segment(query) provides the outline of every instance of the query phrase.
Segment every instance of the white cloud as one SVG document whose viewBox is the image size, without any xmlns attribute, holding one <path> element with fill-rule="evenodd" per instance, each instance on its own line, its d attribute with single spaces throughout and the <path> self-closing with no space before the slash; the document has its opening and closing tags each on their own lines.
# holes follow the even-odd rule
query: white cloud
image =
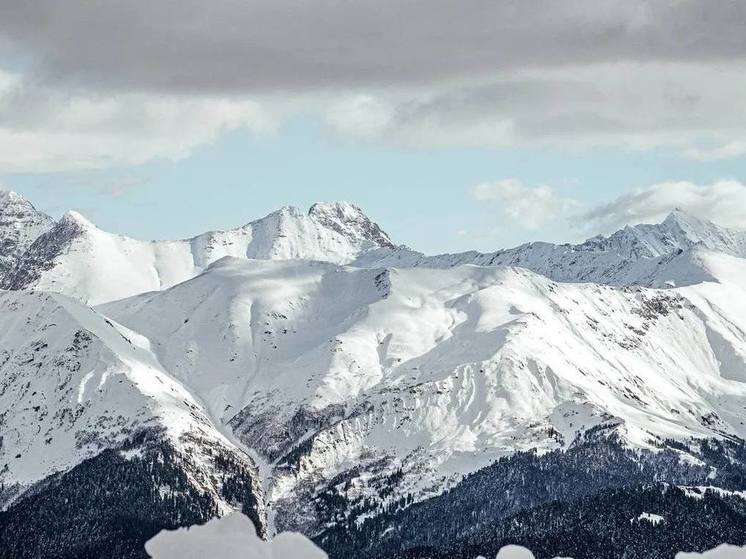
<svg viewBox="0 0 746 559">
<path fill-rule="evenodd" d="M 627 224 L 648 223 L 660 222 L 671 211 L 678 208 L 703 219 L 707 219 L 721 225 L 736 228 L 746 228 L 746 185 L 736 180 L 721 180 L 708 185 L 699 185 L 689 182 L 669 182 L 659 183 L 635 190 L 618 198 L 612 202 L 597 206 L 584 214 L 583 218 L 588 227 L 596 231 L 606 233 L 616 230 Z"/>
<path fill-rule="evenodd" d="M 102 168 L 123 165 L 136 165 L 156 159 L 178 159 L 186 157 L 197 147 L 213 141 L 223 132 L 239 128 L 246 128 L 260 132 L 273 130 L 275 121 L 270 111 L 251 99 L 150 95 L 137 93 L 96 95 L 80 93 L 68 94 L 24 82 L 20 76 L 0 72 L 0 172 L 42 172 Z"/>
<path fill-rule="evenodd" d="M 30 77 L 0 71 L 0 172 L 36 172 L 134 165 L 157 159 L 180 159 L 229 130 L 244 128 L 261 132 L 273 130 L 292 114 L 319 115 L 333 132 L 343 137 L 368 139 L 400 147 L 427 148 L 452 147 L 537 147 L 557 150 L 586 151 L 602 148 L 643 149 L 665 147 L 697 160 L 730 159 L 746 155 L 746 112 L 740 100 L 746 97 L 746 65 L 735 62 L 723 65 L 635 63 L 599 64 L 505 70 L 476 79 L 463 78 L 419 85 L 355 86 L 325 90 L 282 91 L 254 96 L 221 92 L 180 93 L 80 89 L 72 90 L 60 83 L 38 83 Z"/>
<path fill-rule="evenodd" d="M 478 184 L 471 189 L 471 193 L 474 198 L 481 201 L 499 201 L 504 214 L 518 225 L 526 229 L 533 230 L 540 228 L 547 222 L 556 218 L 568 209 L 576 205 L 572 199 L 560 197 L 550 186 L 542 185 L 530 187 L 515 179 L 505 179 L 492 182 L 486 182 Z"/>
</svg>

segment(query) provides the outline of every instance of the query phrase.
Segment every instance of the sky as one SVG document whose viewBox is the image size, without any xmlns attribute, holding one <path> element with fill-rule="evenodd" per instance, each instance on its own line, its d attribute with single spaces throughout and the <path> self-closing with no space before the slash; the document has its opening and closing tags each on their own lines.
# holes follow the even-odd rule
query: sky
<svg viewBox="0 0 746 559">
<path fill-rule="evenodd" d="M 612 231 L 628 223 L 659 221 L 675 207 L 732 227 L 746 227 L 746 41 L 746 3 L 685 0 L 528 0 L 412 1 L 195 0 L 104 3 L 0 0 L 0 188 L 15 190 L 55 217 L 75 208 L 103 229 L 140 238 L 179 238 L 244 224 L 287 204 L 306 208 L 316 201 L 345 200 L 357 204 L 398 242 L 429 253 L 496 249 L 535 240 L 569 242 Z"/>
</svg>

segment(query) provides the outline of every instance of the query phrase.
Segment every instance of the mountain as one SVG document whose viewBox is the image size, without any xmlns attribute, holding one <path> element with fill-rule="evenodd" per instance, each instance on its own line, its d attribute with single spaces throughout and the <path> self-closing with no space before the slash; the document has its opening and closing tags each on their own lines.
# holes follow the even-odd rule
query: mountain
<svg viewBox="0 0 746 559">
<path fill-rule="evenodd" d="M 141 241 L 103 231 L 76 212 L 68 212 L 57 222 L 33 209 L 32 205 L 13 193 L 3 195 L 13 200 L 4 216 L 4 234 L 4 248 L 0 261 L 0 288 L 14 290 L 30 288 L 60 292 L 94 305 L 173 286 L 197 275 L 223 256 L 273 260 L 296 259 L 315 260 L 366 268 L 397 267 L 447 268 L 466 264 L 523 267 L 560 282 L 590 282 L 611 285 L 639 285 L 651 287 L 668 287 L 694 284 L 714 279 L 702 265 L 701 250 L 711 250 L 739 257 L 746 256 L 746 232 L 726 229 L 676 210 L 662 224 L 630 226 L 607 237 L 596 237 L 577 245 L 536 242 L 491 253 L 470 252 L 427 256 L 403 246 L 396 246 L 385 232 L 354 205 L 342 202 L 314 204 L 307 212 L 288 206 L 237 229 L 210 232 L 182 241 Z"/>
<path fill-rule="evenodd" d="M 138 241 L 102 231 L 71 211 L 13 252 L 0 295 L 0 547 L 14 557 L 146 557 L 142 544 L 160 529 L 199 523 L 241 508 L 261 533 L 296 529 L 312 537 L 334 559 L 450 558 L 488 556 L 507 543 L 526 544 L 543 557 L 609 558 L 669 556 L 672 549 L 708 549 L 723 540 L 746 544 L 746 267 L 744 235 L 676 211 L 659 225 L 639 225 L 577 245 L 532 244 L 496 253 L 426 256 L 398 246 L 354 205 L 317 203 L 307 212 L 287 207 L 236 230 L 208 233 L 187 241 Z M 673 527 L 662 533 L 643 519 L 658 515 Z M 13 232 L 23 228 L 24 217 L 10 218 Z"/>
<path fill-rule="evenodd" d="M 161 368 L 142 336 L 118 326 L 96 312 L 64 296 L 44 293 L 4 292 L 0 295 L 0 460 L 0 507 L 0 544 L 6 557 L 51 557 L 50 550 L 73 546 L 78 552 L 98 556 L 96 550 L 110 549 L 112 537 L 125 547 L 140 546 L 163 525 L 177 526 L 188 518 L 195 523 L 242 506 L 262 530 L 266 525 L 263 498 L 256 465 L 213 425 L 198 400 Z M 122 523 L 122 514 L 141 523 L 132 528 Z M 126 505 L 116 506 L 116 494 Z"/>
<path fill-rule="evenodd" d="M 393 478 L 398 494 L 410 494 L 417 500 L 511 453 L 536 447 L 542 452 L 573 447 L 591 432 L 613 433 L 628 446 L 651 449 L 669 439 L 708 438 L 737 440 L 746 436 L 742 410 L 746 404 L 746 335 L 732 326 L 743 323 L 746 304 L 729 304 L 746 278 L 746 261 L 718 254 L 735 273 L 720 290 L 693 288 L 663 291 L 582 284 L 561 284 L 518 268 L 461 266 L 449 269 L 357 269 L 297 260 L 280 262 L 222 259 L 200 276 L 165 291 L 143 295 L 100 307 L 105 315 L 156 342 L 151 347 L 162 365 L 200 396 L 217 421 L 230 425 L 235 436 L 274 465 L 270 494 L 280 528 L 314 532 L 332 520 L 312 504 L 335 489 L 340 480 L 351 480 L 346 495 L 359 501 L 388 502 Z"/>
<path fill-rule="evenodd" d="M 6 191 L 0 191 L 0 277 L 2 277 L 13 264 L 16 258 L 25 252 L 34 241 L 42 234 L 50 229 L 53 223 L 53 219 L 45 214 L 36 210 L 32 204 L 14 192 Z"/>
<path fill-rule="evenodd" d="M 33 288 L 64 293 L 88 303 L 97 304 L 145 292 L 167 288 L 197 275 L 211 263 L 225 256 L 265 259 L 283 259 L 300 258 L 345 263 L 353 260 L 368 249 L 394 247 L 389 238 L 354 205 L 339 202 L 313 205 L 307 213 L 292 207 L 285 207 L 263 218 L 233 230 L 208 232 L 188 240 L 146 242 L 102 231 L 77 212 L 68 212 L 44 232 L 15 250 L 16 263 L 0 277 L 0 287 L 12 290 Z M 12 223 L 14 228 L 23 230 L 25 220 Z"/>
<path fill-rule="evenodd" d="M 660 224 L 644 224 L 629 226 L 607 237 L 597 236 L 577 245 L 537 242 L 489 253 L 470 252 L 429 256 L 404 247 L 374 251 L 362 255 L 355 265 L 368 266 L 425 267 L 444 268 L 467 264 L 487 266 L 521 266 L 560 282 L 590 282 L 611 285 L 639 285 L 651 287 L 665 287 L 694 284 L 714 279 L 702 265 L 700 253 L 708 250 L 739 257 L 746 257 L 746 231 L 727 229 L 676 209 Z"/>
</svg>

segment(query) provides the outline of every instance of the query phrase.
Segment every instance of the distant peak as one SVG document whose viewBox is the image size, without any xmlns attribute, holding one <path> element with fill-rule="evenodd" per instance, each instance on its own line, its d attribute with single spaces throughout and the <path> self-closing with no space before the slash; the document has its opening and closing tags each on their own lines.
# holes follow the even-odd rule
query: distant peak
<svg viewBox="0 0 746 559">
<path fill-rule="evenodd" d="M 663 224 L 671 224 L 673 223 L 681 225 L 694 224 L 703 224 L 714 225 L 708 220 L 700 218 L 691 213 L 679 208 L 674 208 L 668 215 L 663 222 Z"/>
<path fill-rule="evenodd" d="M 16 192 L 9 190 L 0 190 L 0 201 L 13 200 L 19 197 L 19 196 Z"/>
<path fill-rule="evenodd" d="M 375 223 L 357 206 L 351 203 L 343 201 L 335 201 L 331 202 L 321 202 L 313 204 L 308 212 L 309 217 L 326 227 L 346 236 L 371 242 L 377 246 L 395 248 L 394 244 L 386 233 Z"/>
<path fill-rule="evenodd" d="M 64 223 L 68 223 L 76 225 L 80 227 L 87 228 L 95 228 L 95 225 L 86 218 L 81 214 L 74 210 L 68 210 L 62 217 L 60 221 Z"/>
<path fill-rule="evenodd" d="M 9 190 L 0 190 L 0 206 L 11 204 L 18 204 L 31 205 L 24 197 L 17 193 L 13 191 Z"/>
<path fill-rule="evenodd" d="M 36 209 L 32 203 L 16 192 L 0 190 L 0 213 L 5 221 L 11 220 L 17 223 L 24 222 L 28 226 L 39 226 L 44 227 L 52 223 L 53 219 L 44 213 Z"/>
<path fill-rule="evenodd" d="M 340 216 L 349 216 L 347 217 L 360 216 L 367 217 L 359 207 L 351 203 L 344 201 L 333 201 L 331 202 L 318 202 L 312 205 L 309 211 L 309 215 L 323 215 L 334 214 Z"/>
<path fill-rule="evenodd" d="M 295 206 L 286 205 L 277 210 L 274 214 L 284 215 L 288 215 L 294 217 L 301 217 L 304 215 L 304 211 L 299 208 Z"/>
<path fill-rule="evenodd" d="M 661 227 L 676 235 L 681 235 L 690 241 L 695 243 L 709 239 L 707 238 L 721 237 L 729 234 L 729 230 L 718 225 L 706 219 L 698 217 L 686 211 L 677 208 L 672 211 L 662 223 Z"/>
</svg>

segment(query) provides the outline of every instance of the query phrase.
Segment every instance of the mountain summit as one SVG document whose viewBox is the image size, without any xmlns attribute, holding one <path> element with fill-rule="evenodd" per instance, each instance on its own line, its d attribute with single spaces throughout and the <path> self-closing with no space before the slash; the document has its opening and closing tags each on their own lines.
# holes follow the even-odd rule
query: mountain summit
<svg viewBox="0 0 746 559">
<path fill-rule="evenodd" d="M 544 242 L 535 242 L 490 253 L 468 252 L 428 256 L 405 247 L 389 250 L 381 250 L 363 254 L 356 264 L 362 266 L 381 266 L 447 268 L 467 264 L 487 266 L 514 266 L 526 268 L 560 282 L 589 282 L 619 286 L 634 285 L 661 287 L 688 285 L 713 278 L 699 256 L 702 251 L 713 251 L 737 257 L 746 257 L 746 231 L 728 229 L 676 209 L 662 223 L 628 226 L 608 236 L 597 236 L 579 244 L 556 244 Z"/>
<path fill-rule="evenodd" d="M 142 241 L 102 231 L 76 212 L 68 212 L 56 223 L 18 195 L 7 192 L 0 197 L 0 267 L 0 287 L 7 289 L 35 288 L 61 292 L 95 305 L 140 293 L 167 288 L 198 275 L 212 263 L 224 257 L 270 260 L 304 259 L 367 268 L 396 267 L 448 268 L 464 264 L 523 267 L 558 281 L 663 287 L 695 283 L 712 278 L 698 254 L 703 251 L 714 251 L 738 257 L 746 257 L 746 232 L 721 227 L 676 209 L 662 223 L 628 226 L 607 237 L 597 236 L 577 245 L 536 242 L 490 253 L 469 252 L 428 256 L 403 246 L 396 246 L 389 236 L 358 207 L 346 202 L 314 203 L 307 212 L 289 205 L 236 229 L 209 232 L 181 241 Z"/>
<path fill-rule="evenodd" d="M 628 258 L 646 257 L 651 258 L 670 255 L 679 251 L 692 249 L 697 246 L 730 254 L 736 256 L 746 256 L 746 232 L 725 228 L 676 208 L 660 224 L 643 224 L 628 226 L 606 238 L 596 237 L 597 243 L 587 242 L 588 246 L 594 249 L 611 250 Z"/>
<path fill-rule="evenodd" d="M 88 303 L 97 304 L 149 291 L 164 289 L 196 276 L 214 262 L 226 256 L 267 260 L 302 259 L 348 264 L 370 251 L 394 249 L 394 245 L 387 234 L 355 205 L 344 202 L 316 203 L 307 211 L 287 206 L 236 229 L 208 232 L 190 239 L 174 241 L 142 241 L 102 231 L 77 212 L 69 211 L 57 222 L 33 209 L 30 204 L 16 194 L 6 194 L 7 202 L 3 223 L 7 232 L 1 237 L 5 243 L 0 254 L 5 264 L 0 270 L 0 287 L 13 290 L 32 288 L 64 293 Z"/>
<path fill-rule="evenodd" d="M 21 254 L 26 251 L 36 238 L 51 228 L 54 219 L 39 211 L 29 202 L 17 193 L 10 191 L 0 191 L 0 278 L 12 266 L 15 259 Z"/>
</svg>

